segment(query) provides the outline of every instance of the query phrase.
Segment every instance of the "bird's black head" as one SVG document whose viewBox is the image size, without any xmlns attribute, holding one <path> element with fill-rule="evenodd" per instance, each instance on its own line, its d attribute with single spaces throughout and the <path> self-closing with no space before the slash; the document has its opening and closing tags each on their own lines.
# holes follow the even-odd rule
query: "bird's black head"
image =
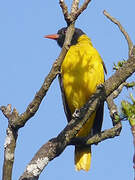
<svg viewBox="0 0 135 180">
<path fill-rule="evenodd" d="M 62 47 L 64 43 L 66 33 L 67 29 L 67 27 L 65 27 L 63 28 L 59 30 L 58 30 L 57 34 L 49 35 L 45 36 L 46 38 L 55 39 L 60 47 Z M 75 28 L 75 31 L 71 41 L 71 45 L 75 45 L 76 44 L 78 39 L 81 35 L 85 34 L 81 29 Z"/>
</svg>

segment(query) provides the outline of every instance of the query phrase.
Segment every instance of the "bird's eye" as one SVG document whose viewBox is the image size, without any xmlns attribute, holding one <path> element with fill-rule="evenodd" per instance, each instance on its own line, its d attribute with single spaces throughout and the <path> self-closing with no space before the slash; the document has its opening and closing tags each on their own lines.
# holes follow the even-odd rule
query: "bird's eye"
<svg viewBox="0 0 135 180">
<path fill-rule="evenodd" d="M 63 34 L 66 34 L 66 30 L 63 30 Z"/>
</svg>

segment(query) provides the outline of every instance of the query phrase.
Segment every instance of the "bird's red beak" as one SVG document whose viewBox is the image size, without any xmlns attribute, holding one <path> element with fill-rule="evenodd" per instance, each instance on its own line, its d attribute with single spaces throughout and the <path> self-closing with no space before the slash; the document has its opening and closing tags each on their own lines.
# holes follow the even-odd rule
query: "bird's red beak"
<svg viewBox="0 0 135 180">
<path fill-rule="evenodd" d="M 48 35 L 44 36 L 44 38 L 48 38 L 51 39 L 56 40 L 60 37 L 59 36 L 58 34 L 50 34 L 52 35 Z"/>
</svg>

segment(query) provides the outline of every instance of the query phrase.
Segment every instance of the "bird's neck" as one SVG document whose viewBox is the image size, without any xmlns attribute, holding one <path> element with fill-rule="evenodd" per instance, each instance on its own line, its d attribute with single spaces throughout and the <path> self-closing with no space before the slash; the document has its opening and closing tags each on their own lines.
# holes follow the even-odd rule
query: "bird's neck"
<svg viewBox="0 0 135 180">
<path fill-rule="evenodd" d="M 79 44 L 82 43 L 88 43 L 92 46 L 93 46 L 91 40 L 87 35 L 84 34 L 82 35 L 78 38 L 77 44 L 78 42 Z"/>
</svg>

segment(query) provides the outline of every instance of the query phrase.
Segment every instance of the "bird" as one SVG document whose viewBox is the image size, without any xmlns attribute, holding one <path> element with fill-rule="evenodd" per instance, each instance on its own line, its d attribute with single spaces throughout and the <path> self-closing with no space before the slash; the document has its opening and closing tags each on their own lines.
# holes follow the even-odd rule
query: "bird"
<svg viewBox="0 0 135 180">
<path fill-rule="evenodd" d="M 75 28 L 75 30 L 71 42 L 69 49 L 62 63 L 60 72 L 59 77 L 60 86 L 62 95 L 64 109 L 68 122 L 70 122 L 73 113 L 85 105 L 90 97 L 95 93 L 97 86 L 104 83 L 105 78 L 104 74 L 108 72 L 107 71 L 104 63 L 101 57 L 98 52 L 93 46 L 90 38 L 79 28 Z M 103 119 L 104 104 L 105 103 L 101 102 L 99 108 L 92 115 L 80 130 L 75 137 L 86 137 L 90 135 L 94 135 L 101 132 L 101 130 Z M 75 148 L 75 169 L 78 171 L 83 170 L 87 172 L 90 168 L 91 164 L 91 147 L 82 146 L 76 145 Z M 63 27 L 55 34 L 50 34 L 43 37 L 56 40 L 58 45 L 62 48 L 65 40 L 65 36 L 67 31 L 67 27 Z"/>
</svg>

